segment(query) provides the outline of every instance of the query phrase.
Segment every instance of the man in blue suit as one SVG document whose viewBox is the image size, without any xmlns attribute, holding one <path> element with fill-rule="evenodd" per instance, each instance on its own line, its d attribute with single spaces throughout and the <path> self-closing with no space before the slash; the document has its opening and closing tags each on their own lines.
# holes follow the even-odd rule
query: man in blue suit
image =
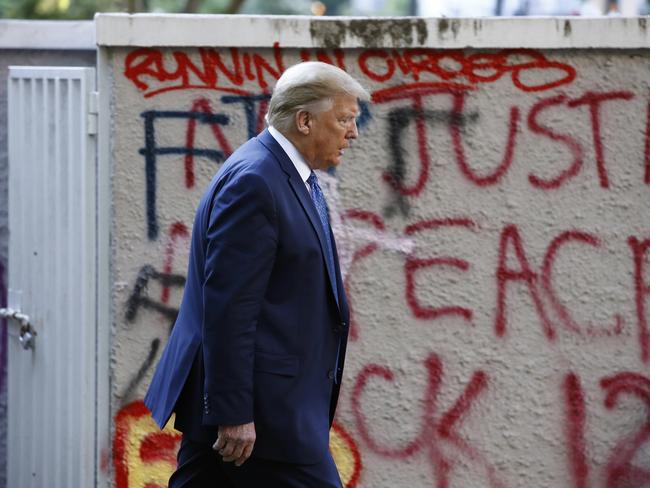
<svg viewBox="0 0 650 488">
<path fill-rule="evenodd" d="M 314 172 L 338 165 L 351 140 L 357 138 L 358 99 L 369 100 L 368 92 L 343 70 L 324 63 L 305 61 L 286 70 L 276 84 L 266 117 L 270 127 L 235 151 L 212 180 L 198 206 L 192 233 L 188 275 L 179 314 L 144 401 L 161 428 L 175 411 L 175 427 L 183 432 L 177 468 L 168 486 L 176 487 L 342 487 L 329 447 L 329 434 L 339 393 L 347 341 L 349 313 L 325 201 Z"/>
</svg>

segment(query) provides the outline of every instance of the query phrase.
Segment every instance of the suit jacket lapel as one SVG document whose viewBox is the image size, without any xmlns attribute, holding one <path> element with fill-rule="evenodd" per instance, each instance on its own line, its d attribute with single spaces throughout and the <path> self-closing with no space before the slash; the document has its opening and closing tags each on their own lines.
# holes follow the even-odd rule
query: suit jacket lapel
<svg viewBox="0 0 650 488">
<path fill-rule="evenodd" d="M 339 298 L 334 292 L 334 284 L 336 281 L 336 277 L 331 275 L 329 268 L 326 264 L 326 260 L 325 255 L 327 251 L 325 240 L 326 238 L 325 233 L 316 209 L 305 185 L 290 159 L 279 144 L 266 129 L 256 137 L 268 150 L 272 152 L 280 164 L 282 168 L 288 176 L 289 183 L 293 191 L 300 203 L 317 235 L 323 257 L 323 262 L 327 272 L 330 282 L 330 286 L 340 312 Z M 333 253 L 336 253 L 334 245 L 332 242 Z"/>
<path fill-rule="evenodd" d="M 342 320 L 347 323 L 349 320 L 349 312 L 346 294 L 343 280 L 340 269 L 340 264 L 338 258 L 338 254 L 336 245 L 334 237 L 332 237 L 332 242 L 334 258 L 334 263 L 337 282 L 338 295 L 339 295 L 337 300 Z"/>
</svg>

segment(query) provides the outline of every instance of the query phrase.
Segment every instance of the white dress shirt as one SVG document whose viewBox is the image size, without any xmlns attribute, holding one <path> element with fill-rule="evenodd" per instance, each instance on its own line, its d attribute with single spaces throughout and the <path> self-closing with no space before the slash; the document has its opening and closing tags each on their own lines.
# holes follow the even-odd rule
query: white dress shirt
<svg viewBox="0 0 650 488">
<path fill-rule="evenodd" d="M 289 140 L 273 126 L 269 126 L 268 131 L 288 156 L 302 179 L 309 193 L 310 190 L 307 180 L 312 172 L 310 168 L 301 154 Z"/>
</svg>

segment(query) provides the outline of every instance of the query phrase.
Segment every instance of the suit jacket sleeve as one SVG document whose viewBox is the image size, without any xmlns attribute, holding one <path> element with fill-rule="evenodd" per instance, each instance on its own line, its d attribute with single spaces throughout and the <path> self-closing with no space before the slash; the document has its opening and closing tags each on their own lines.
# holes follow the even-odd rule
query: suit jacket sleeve
<svg viewBox="0 0 650 488">
<path fill-rule="evenodd" d="M 253 373 L 256 325 L 274 261 L 277 242 L 277 224 L 272 194 L 267 184 L 261 176 L 249 172 L 230 177 L 216 195 L 210 212 L 206 238 L 205 280 L 203 287 L 203 350 L 205 374 L 203 424 L 208 425 L 236 425 L 253 421 Z"/>
</svg>

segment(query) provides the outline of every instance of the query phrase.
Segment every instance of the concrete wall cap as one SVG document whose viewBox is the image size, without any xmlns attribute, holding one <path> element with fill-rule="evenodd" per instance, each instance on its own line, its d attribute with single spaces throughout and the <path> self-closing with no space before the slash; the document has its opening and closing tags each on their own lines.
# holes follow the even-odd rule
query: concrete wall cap
<svg viewBox="0 0 650 488">
<path fill-rule="evenodd" d="M 109 47 L 130 46 L 154 46 L 269 47 L 277 42 L 282 48 L 333 48 L 414 47 L 458 49 L 467 48 L 524 48 L 547 49 L 597 48 L 629 49 L 650 47 L 650 28 L 647 17 L 608 17 L 598 18 L 566 17 L 434 18 L 404 17 L 319 17 L 297 16 L 216 15 L 145 14 L 96 14 L 97 45 Z"/>
</svg>

